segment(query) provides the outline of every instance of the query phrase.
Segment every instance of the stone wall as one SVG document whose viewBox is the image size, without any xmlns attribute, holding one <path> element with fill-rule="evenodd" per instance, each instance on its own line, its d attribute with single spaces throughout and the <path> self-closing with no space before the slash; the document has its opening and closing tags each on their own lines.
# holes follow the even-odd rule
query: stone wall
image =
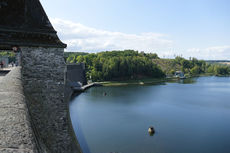
<svg viewBox="0 0 230 153">
<path fill-rule="evenodd" d="M 17 67 L 12 70 L 5 76 L 0 79 L 0 136 L 0 152 L 3 153 L 38 153 L 39 148 L 38 147 L 35 135 L 32 127 L 31 120 L 26 102 L 26 99 L 23 92 L 23 86 L 21 76 L 21 68 Z"/>
<path fill-rule="evenodd" d="M 31 47 L 20 47 L 22 52 L 21 56 L 22 68 L 22 72 L 24 88 L 24 92 L 28 101 L 28 105 L 32 119 L 33 127 L 35 134 L 42 152 L 61 153 L 77 153 L 81 152 L 80 148 L 76 141 L 74 141 L 74 137 L 71 125 L 68 108 L 68 104 L 65 100 L 64 89 L 65 86 L 64 81 L 64 75 L 65 65 L 63 55 L 65 49 L 59 48 L 53 48 Z"/>
<path fill-rule="evenodd" d="M 68 83 L 70 86 L 74 86 L 77 82 L 79 82 L 83 85 L 86 85 L 87 83 L 85 68 L 85 64 L 83 63 L 79 63 L 77 64 L 68 64 L 67 66 L 66 79 Z"/>
</svg>

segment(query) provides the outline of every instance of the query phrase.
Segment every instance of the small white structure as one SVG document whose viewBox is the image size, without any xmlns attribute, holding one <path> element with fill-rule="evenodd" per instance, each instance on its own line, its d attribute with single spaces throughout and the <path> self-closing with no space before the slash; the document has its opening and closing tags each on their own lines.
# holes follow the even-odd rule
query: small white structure
<svg viewBox="0 0 230 153">
<path fill-rule="evenodd" d="M 185 78 L 184 73 L 181 71 L 176 71 L 174 75 L 174 77 L 178 78 L 183 79 Z"/>
</svg>

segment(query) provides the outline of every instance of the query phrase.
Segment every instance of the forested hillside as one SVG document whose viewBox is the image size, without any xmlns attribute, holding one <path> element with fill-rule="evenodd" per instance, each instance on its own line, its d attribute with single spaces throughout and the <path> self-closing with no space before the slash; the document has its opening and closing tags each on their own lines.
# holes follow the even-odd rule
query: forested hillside
<svg viewBox="0 0 230 153">
<path fill-rule="evenodd" d="M 152 54 L 139 53 L 136 51 L 130 50 L 126 50 L 124 51 L 120 51 L 102 52 L 95 54 L 94 53 L 90 54 L 83 55 L 83 54 L 79 55 L 71 54 L 67 59 L 67 63 L 75 63 L 84 62 L 86 65 L 88 78 L 90 78 L 94 81 L 115 80 L 120 80 L 140 78 L 150 77 L 153 78 L 165 77 L 165 74 L 156 64 L 152 62 L 152 59 L 156 59 L 159 58 L 156 54 Z"/>
<path fill-rule="evenodd" d="M 203 60 L 199 60 L 195 58 L 192 58 L 188 60 L 184 58 L 178 56 L 174 59 L 154 59 L 153 62 L 160 66 L 163 71 L 164 71 L 166 75 L 172 75 L 176 72 L 174 71 L 180 71 L 184 72 L 187 76 L 197 76 L 201 74 L 206 74 L 220 76 L 226 75 L 230 75 L 230 68 L 228 65 L 222 64 L 212 63 L 208 63 Z"/>
<path fill-rule="evenodd" d="M 86 70 L 88 79 L 92 79 L 94 81 L 100 81 L 123 80 L 133 79 L 154 78 L 161 78 L 167 76 L 172 76 L 177 71 L 182 71 L 188 76 L 197 76 L 201 74 L 218 75 L 230 75 L 230 67 L 225 65 L 217 64 L 211 64 L 204 61 L 196 59 L 197 58 L 192 58 L 188 60 L 182 57 L 177 56 L 175 59 L 160 59 L 157 54 L 153 53 L 148 53 L 140 52 L 132 50 L 126 50 L 122 51 L 110 51 L 95 53 L 71 52 L 73 53 L 67 52 L 65 54 L 65 58 L 67 63 L 79 63 L 84 62 L 86 65 Z"/>
</svg>

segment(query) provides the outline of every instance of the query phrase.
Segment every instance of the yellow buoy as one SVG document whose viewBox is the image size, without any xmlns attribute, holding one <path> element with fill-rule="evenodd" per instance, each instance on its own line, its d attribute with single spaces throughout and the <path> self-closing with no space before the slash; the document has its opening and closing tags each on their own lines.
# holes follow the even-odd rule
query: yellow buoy
<svg viewBox="0 0 230 153">
<path fill-rule="evenodd" d="M 154 130 L 153 126 L 150 126 L 148 130 L 149 134 L 152 135 L 155 133 L 155 128 Z"/>
</svg>

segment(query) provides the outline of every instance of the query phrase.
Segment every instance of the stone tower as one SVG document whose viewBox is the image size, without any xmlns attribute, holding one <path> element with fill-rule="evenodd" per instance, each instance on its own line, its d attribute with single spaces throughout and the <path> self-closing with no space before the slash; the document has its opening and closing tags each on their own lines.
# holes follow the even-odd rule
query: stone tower
<svg viewBox="0 0 230 153">
<path fill-rule="evenodd" d="M 21 54 L 22 76 L 24 88 L 24 94 L 26 95 L 27 103 L 31 118 L 34 133 L 37 141 L 37 145 L 39 152 L 66 153 L 81 152 L 78 145 L 72 130 L 70 118 L 69 119 L 68 104 L 64 97 L 64 74 L 65 64 L 63 55 L 66 45 L 59 40 L 57 33 L 54 29 L 40 3 L 39 0 L 0 0 L 0 50 L 11 50 L 13 46 L 19 48 Z"/>
</svg>

